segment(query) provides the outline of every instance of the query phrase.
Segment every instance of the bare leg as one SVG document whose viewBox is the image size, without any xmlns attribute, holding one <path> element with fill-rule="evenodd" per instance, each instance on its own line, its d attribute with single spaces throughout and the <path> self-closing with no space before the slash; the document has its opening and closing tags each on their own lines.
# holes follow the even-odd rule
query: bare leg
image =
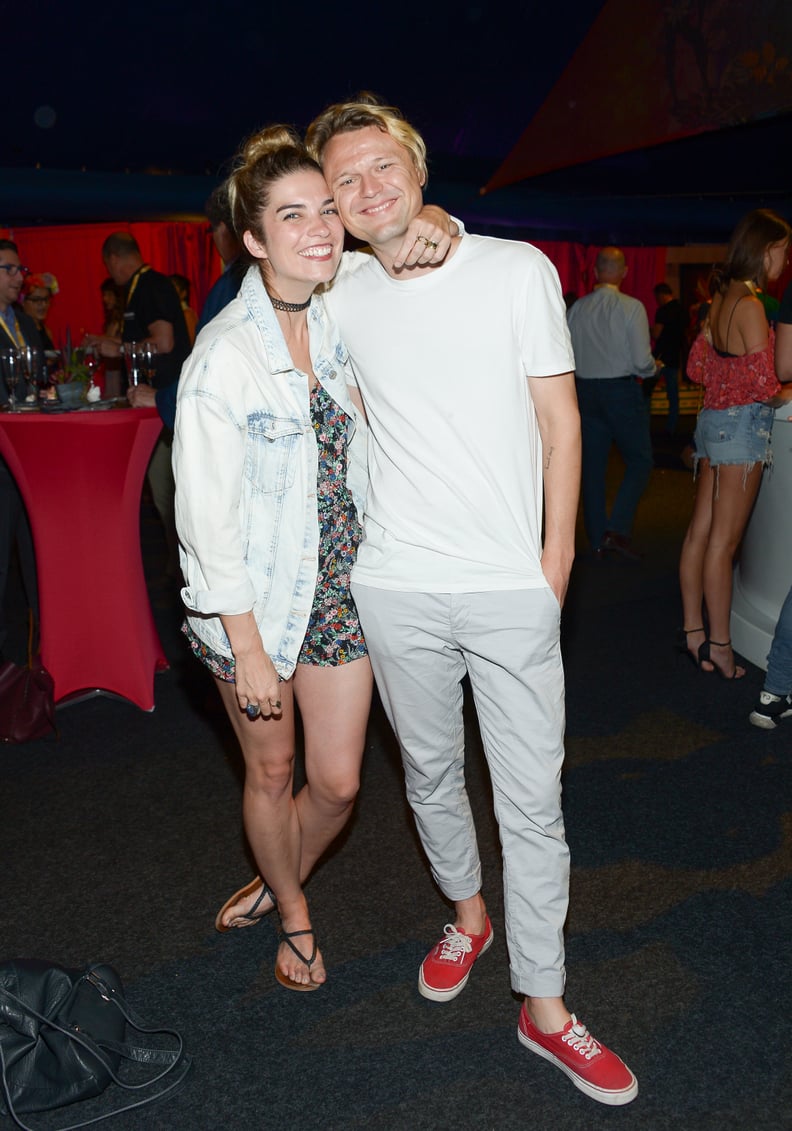
<svg viewBox="0 0 792 1131">
<path fill-rule="evenodd" d="M 709 632 L 713 661 L 723 673 L 730 676 L 736 670 L 730 646 L 723 647 L 714 642 L 724 644 L 730 640 L 730 621 L 733 561 L 748 522 L 760 484 L 763 469 L 761 463 L 756 463 L 746 476 L 743 465 L 721 465 L 719 469 L 719 488 L 712 505 L 712 522 L 703 565 L 703 580 L 705 600 L 709 619 Z M 736 668 L 737 678 L 746 673 L 743 668 Z"/>
<path fill-rule="evenodd" d="M 299 665 L 294 677 L 295 693 L 303 723 L 305 742 L 306 783 L 295 799 L 302 835 L 300 865 L 301 876 L 304 880 L 318 860 L 342 830 L 349 819 L 359 787 L 360 771 L 372 690 L 372 676 L 369 660 L 365 658 L 335 667 Z"/>
<path fill-rule="evenodd" d="M 526 1010 L 531 1020 L 540 1032 L 547 1033 L 559 1033 L 571 1018 L 562 997 L 534 997 L 526 996 L 525 1001 Z"/>
<path fill-rule="evenodd" d="M 300 831 L 299 873 L 307 875 L 349 820 L 359 788 L 359 778 L 372 690 L 372 676 L 369 660 L 365 658 L 338 666 L 298 665 L 294 677 L 294 690 L 304 725 L 306 784 L 294 800 Z M 282 944 L 278 957 L 278 968 L 295 982 L 324 982 L 326 975 L 320 953 L 309 971 L 288 946 Z M 278 892 L 278 906 L 284 932 L 311 928 L 306 898 L 285 905 Z M 311 947 L 314 941 L 306 936 Z"/>
<path fill-rule="evenodd" d="M 298 665 L 293 680 L 284 685 L 282 720 L 289 719 L 291 744 L 288 796 L 289 816 L 287 837 L 279 839 L 260 826 L 268 820 L 261 805 L 244 806 L 246 832 L 258 867 L 277 896 L 283 931 L 306 930 L 311 926 L 307 903 L 300 887 L 315 864 L 347 823 L 358 791 L 360 769 L 371 696 L 372 678 L 368 658 L 336 667 Z M 325 970 L 319 954 L 310 971 L 286 944 L 282 944 L 278 958 L 279 969 L 291 980 L 305 984 L 325 981 Z M 306 784 L 294 799 L 291 795 L 293 759 L 293 691 L 300 709 L 305 737 Z M 258 897 L 260 888 L 242 901 L 245 906 L 231 907 L 224 918 L 229 922 L 249 908 Z M 294 941 L 301 953 L 309 954 L 314 942 L 308 935 Z M 247 721 L 238 709 L 234 728 L 245 733 Z M 284 859 L 273 861 L 270 852 L 284 850 Z M 255 722 L 265 727 L 273 720 L 261 719 Z M 283 884 L 284 864 L 289 874 Z M 248 793 L 248 776 L 246 772 L 245 797 Z M 237 702 L 232 690 L 231 706 Z"/>
<path fill-rule="evenodd" d="M 482 895 L 479 893 L 473 897 L 455 902 L 455 926 L 467 934 L 476 935 L 481 935 L 485 931 L 486 908 Z"/>
<path fill-rule="evenodd" d="M 292 682 L 284 683 L 281 688 L 282 714 L 268 718 L 262 717 L 250 722 L 239 706 L 234 685 L 217 679 L 219 691 L 239 742 L 245 763 L 245 780 L 243 794 L 243 820 L 247 837 L 255 860 L 290 918 L 300 911 L 307 924 L 308 914 L 299 876 L 301 832 L 293 796 L 294 726 L 294 703 Z M 324 970 L 317 958 L 315 980 L 324 981 Z M 286 930 L 298 929 L 287 925 Z"/>
<path fill-rule="evenodd" d="M 686 631 L 685 644 L 698 663 L 698 650 L 706 638 L 703 615 L 704 587 L 703 572 L 712 521 L 713 499 L 715 488 L 715 475 L 707 459 L 700 461 L 693 513 L 684 540 L 680 556 L 679 573 L 683 610 L 683 627 Z M 713 664 L 705 662 L 702 666 L 707 671 L 713 671 Z M 701 628 L 696 633 L 689 630 Z"/>
</svg>

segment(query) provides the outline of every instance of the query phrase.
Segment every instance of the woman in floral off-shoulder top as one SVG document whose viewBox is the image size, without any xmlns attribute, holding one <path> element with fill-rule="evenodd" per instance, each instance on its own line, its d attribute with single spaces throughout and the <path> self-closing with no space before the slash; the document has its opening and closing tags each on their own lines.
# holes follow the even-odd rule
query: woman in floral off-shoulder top
<svg viewBox="0 0 792 1131">
<path fill-rule="evenodd" d="M 771 463 L 771 434 L 775 408 L 766 402 L 781 389 L 774 367 L 774 338 L 757 291 L 781 276 L 787 262 L 792 228 L 780 215 L 765 209 L 750 212 L 739 222 L 730 240 L 725 263 L 714 271 L 711 286 L 714 295 L 707 319 L 689 354 L 687 373 L 690 379 L 704 386 L 704 404 L 697 421 L 694 441 L 697 487 L 693 513 L 681 550 L 680 577 L 684 619 L 680 647 L 700 669 L 728 679 L 741 678 L 746 669 L 736 664 L 730 640 L 730 617 L 733 561 L 757 495 L 764 467 Z"/>
</svg>

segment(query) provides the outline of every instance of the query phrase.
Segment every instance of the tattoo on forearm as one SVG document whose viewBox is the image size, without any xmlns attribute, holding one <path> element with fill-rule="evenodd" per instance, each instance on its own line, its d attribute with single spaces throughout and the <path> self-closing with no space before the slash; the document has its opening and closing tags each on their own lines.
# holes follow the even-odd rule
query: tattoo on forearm
<svg viewBox="0 0 792 1131">
<path fill-rule="evenodd" d="M 549 468 L 554 450 L 554 447 L 551 446 L 547 451 L 544 466 L 546 472 Z"/>
</svg>

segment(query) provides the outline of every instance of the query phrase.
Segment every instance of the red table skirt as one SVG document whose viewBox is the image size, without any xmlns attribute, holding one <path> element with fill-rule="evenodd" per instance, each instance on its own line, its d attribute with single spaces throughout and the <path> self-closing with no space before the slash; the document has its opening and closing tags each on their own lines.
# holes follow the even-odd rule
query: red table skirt
<svg viewBox="0 0 792 1131">
<path fill-rule="evenodd" d="M 40 601 L 42 661 L 54 679 L 56 703 L 80 691 L 101 690 L 115 693 L 150 711 L 154 708 L 154 673 L 168 665 L 155 627 L 143 573 L 140 540 L 140 499 L 144 473 L 163 424 L 155 409 L 113 409 L 59 414 L 0 413 L 0 450 L 16 480 L 28 510 L 35 548 Z"/>
</svg>

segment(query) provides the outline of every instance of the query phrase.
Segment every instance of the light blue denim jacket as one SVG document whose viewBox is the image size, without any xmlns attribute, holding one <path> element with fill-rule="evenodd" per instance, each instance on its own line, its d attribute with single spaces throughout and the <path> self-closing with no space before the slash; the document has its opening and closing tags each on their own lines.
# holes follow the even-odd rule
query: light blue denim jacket
<svg viewBox="0 0 792 1131">
<path fill-rule="evenodd" d="M 308 378 L 294 366 L 257 268 L 249 269 L 238 296 L 201 331 L 179 380 L 173 458 L 181 565 L 186 584 L 181 593 L 192 629 L 215 653 L 232 655 L 219 615 L 253 612 L 266 650 L 282 678 L 292 675 L 307 626 L 318 573 L 317 444 L 310 417 Z M 350 399 L 346 383 L 352 380 L 346 351 L 319 295 L 314 297 L 308 313 L 310 351 L 316 378 L 353 422 L 350 430 L 348 483 L 361 516 L 366 491 L 365 427 Z"/>
</svg>

